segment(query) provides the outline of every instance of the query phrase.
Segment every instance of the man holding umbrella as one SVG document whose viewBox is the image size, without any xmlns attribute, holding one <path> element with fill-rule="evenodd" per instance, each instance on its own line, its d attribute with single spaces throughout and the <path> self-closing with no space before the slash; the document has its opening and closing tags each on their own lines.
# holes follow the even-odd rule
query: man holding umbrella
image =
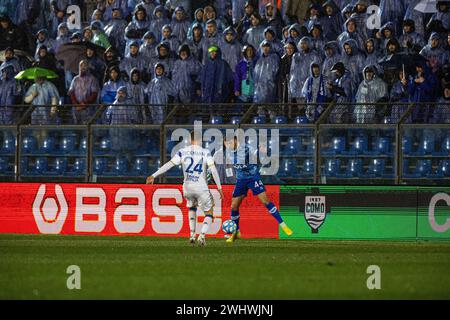
<svg viewBox="0 0 450 320">
<path fill-rule="evenodd" d="M 31 114 L 31 124 L 41 125 L 57 123 L 57 105 L 60 98 L 56 86 L 46 79 L 57 78 L 57 75 L 53 72 L 46 69 L 38 68 L 32 68 L 23 71 L 16 75 L 15 79 L 34 79 L 35 83 L 27 90 L 24 100 L 27 103 L 37 106 Z"/>
</svg>

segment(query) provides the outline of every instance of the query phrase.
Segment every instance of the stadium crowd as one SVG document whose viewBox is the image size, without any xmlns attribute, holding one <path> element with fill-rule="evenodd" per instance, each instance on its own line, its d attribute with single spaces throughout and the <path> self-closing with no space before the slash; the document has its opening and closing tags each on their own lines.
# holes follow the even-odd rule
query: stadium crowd
<svg viewBox="0 0 450 320">
<path fill-rule="evenodd" d="M 164 118 L 164 105 L 171 103 L 254 103 L 261 105 L 276 103 L 306 103 L 305 116 L 313 123 L 323 111 L 326 103 L 333 101 L 340 105 L 333 110 L 332 122 L 341 123 L 349 116 L 355 123 L 374 123 L 376 103 L 388 103 L 392 106 L 391 117 L 398 117 L 408 108 L 404 103 L 419 103 L 412 114 L 411 121 L 422 123 L 450 123 L 450 1 L 438 1 L 432 13 L 420 12 L 420 0 L 210 0 L 107 0 L 99 1 L 89 20 L 81 30 L 72 29 L 65 9 L 70 5 L 83 5 L 80 0 L 0 0 L 0 50 L 4 50 L 0 70 L 0 124 L 12 124 L 24 110 L 12 105 L 32 104 L 38 106 L 30 117 L 33 124 L 84 123 L 95 111 L 95 103 L 109 106 L 102 121 L 111 124 L 161 123 Z M 41 76 L 32 81 L 17 81 L 13 76 L 29 67 L 41 67 L 55 72 L 60 78 L 51 80 Z M 379 5 L 381 22 L 367 9 L 372 5 Z M 154 105 L 145 112 L 128 104 Z M 76 68 L 68 68 L 69 60 L 76 60 Z M 360 105 L 350 107 L 346 104 L 355 102 Z"/>
</svg>

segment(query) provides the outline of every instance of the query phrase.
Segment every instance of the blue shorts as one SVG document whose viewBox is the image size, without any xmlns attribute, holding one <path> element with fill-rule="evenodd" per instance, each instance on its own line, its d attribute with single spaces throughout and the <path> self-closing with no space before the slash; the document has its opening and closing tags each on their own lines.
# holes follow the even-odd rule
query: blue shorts
<svg viewBox="0 0 450 320">
<path fill-rule="evenodd" d="M 255 178 L 252 178 L 248 179 L 238 179 L 235 185 L 232 196 L 233 198 L 242 196 L 242 195 L 246 196 L 248 192 L 250 188 L 255 196 L 262 193 L 266 191 L 265 187 L 263 183 L 260 178 L 254 179 Z"/>
</svg>

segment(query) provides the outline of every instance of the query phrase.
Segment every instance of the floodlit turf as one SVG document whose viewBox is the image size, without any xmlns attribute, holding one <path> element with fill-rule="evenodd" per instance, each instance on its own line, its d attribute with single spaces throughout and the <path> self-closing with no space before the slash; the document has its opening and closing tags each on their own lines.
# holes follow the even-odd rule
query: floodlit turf
<svg viewBox="0 0 450 320">
<path fill-rule="evenodd" d="M 172 238 L 64 236 L 0 235 L 0 299 L 7 299 L 120 299 L 318 299 L 332 299 L 439 298 L 450 299 L 450 243 L 349 242 L 330 241 L 242 240 L 230 246 L 221 239 L 208 239 L 208 246 L 203 248 L 189 246 L 186 239 Z M 81 290 L 68 290 L 66 286 L 67 277 L 66 270 L 69 265 L 78 265 L 81 269 Z M 366 272 L 368 265 L 378 265 L 381 269 L 381 290 L 367 290 L 366 281 L 369 276 Z"/>
</svg>

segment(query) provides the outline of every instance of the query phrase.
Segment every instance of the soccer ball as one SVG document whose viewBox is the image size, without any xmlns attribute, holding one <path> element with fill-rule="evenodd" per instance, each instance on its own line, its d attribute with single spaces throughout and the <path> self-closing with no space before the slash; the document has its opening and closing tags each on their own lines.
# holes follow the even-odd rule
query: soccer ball
<svg viewBox="0 0 450 320">
<path fill-rule="evenodd" d="M 226 220 L 222 225 L 222 230 L 227 234 L 231 234 L 235 232 L 237 228 L 237 226 L 235 222 L 231 220 Z"/>
</svg>

